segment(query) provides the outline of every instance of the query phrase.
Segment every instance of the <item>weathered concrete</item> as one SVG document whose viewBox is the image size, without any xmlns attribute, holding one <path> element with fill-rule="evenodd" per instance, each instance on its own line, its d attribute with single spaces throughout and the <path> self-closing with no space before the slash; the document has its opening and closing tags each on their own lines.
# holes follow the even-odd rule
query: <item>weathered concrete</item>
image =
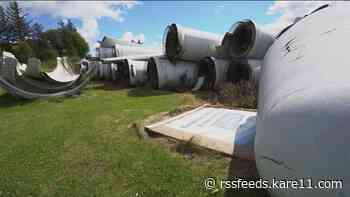
<svg viewBox="0 0 350 197">
<path fill-rule="evenodd" d="M 244 111 L 232 110 L 221 108 L 201 107 L 161 122 L 146 126 L 146 128 L 152 131 L 184 141 L 190 141 L 195 144 L 202 146 L 221 152 L 241 158 L 253 160 L 254 158 L 254 151 L 255 123 L 256 113 Z"/>
</svg>

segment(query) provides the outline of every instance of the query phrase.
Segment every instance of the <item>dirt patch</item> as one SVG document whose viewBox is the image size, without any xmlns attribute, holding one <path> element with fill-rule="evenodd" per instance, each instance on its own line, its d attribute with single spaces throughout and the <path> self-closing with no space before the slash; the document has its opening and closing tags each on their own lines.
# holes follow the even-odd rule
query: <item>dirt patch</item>
<svg viewBox="0 0 350 197">
<path fill-rule="evenodd" d="M 192 158 L 203 156 L 207 156 L 220 155 L 225 157 L 230 158 L 230 157 L 221 153 L 201 147 L 192 143 L 191 141 L 182 141 L 150 131 L 150 130 L 145 129 L 145 126 L 171 118 L 180 114 L 194 109 L 199 107 L 201 102 L 199 102 L 194 105 L 189 105 L 181 106 L 173 110 L 168 112 L 164 112 L 157 114 L 153 115 L 142 121 L 133 123 L 128 127 L 133 129 L 139 137 L 141 139 L 151 139 L 157 142 L 162 144 L 168 148 L 170 152 L 180 154 L 189 159 L 194 159 Z M 205 104 L 205 106 L 211 106 L 213 105 Z"/>
<path fill-rule="evenodd" d="M 117 81 L 104 81 L 100 80 L 102 81 L 94 81 L 93 85 L 93 89 L 110 90 L 118 90 L 125 89 L 129 88 L 129 84 L 125 80 Z"/>
<path fill-rule="evenodd" d="M 207 103 L 200 105 L 203 102 L 199 102 L 194 105 L 187 105 L 179 107 L 171 111 L 167 112 L 163 112 L 149 117 L 141 122 L 135 122 L 130 125 L 141 139 L 151 139 L 165 145 L 172 152 L 180 154 L 187 158 L 192 159 L 195 157 L 201 157 L 205 156 L 214 157 L 218 156 L 222 157 L 231 158 L 231 156 L 203 147 L 201 147 L 193 143 L 191 140 L 187 141 L 183 141 L 172 138 L 152 131 L 145 128 L 145 126 L 158 122 L 169 119 L 183 113 L 188 111 L 193 110 L 201 106 L 205 107 L 228 108 L 220 104 L 212 105 Z"/>
</svg>

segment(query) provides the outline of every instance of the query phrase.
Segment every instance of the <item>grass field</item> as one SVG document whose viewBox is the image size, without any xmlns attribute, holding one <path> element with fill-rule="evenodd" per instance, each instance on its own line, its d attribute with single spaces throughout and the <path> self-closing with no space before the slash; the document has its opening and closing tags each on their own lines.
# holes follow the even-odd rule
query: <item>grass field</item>
<svg viewBox="0 0 350 197">
<path fill-rule="evenodd" d="M 142 89 L 107 90 L 103 85 L 89 85 L 80 96 L 73 98 L 60 98 L 45 100 L 29 101 L 17 100 L 0 90 L 0 196 L 112 196 L 125 196 L 129 197 L 144 196 L 156 197 L 177 196 L 223 196 L 223 190 L 214 194 L 204 191 L 202 182 L 205 177 L 216 177 L 220 179 L 224 178 L 227 173 L 229 161 L 219 155 L 209 156 L 204 156 L 199 159 L 189 159 L 182 155 L 169 151 L 164 145 L 153 140 L 145 140 L 139 139 L 136 133 L 130 126 L 131 122 L 139 121 L 149 116 L 160 112 L 172 110 L 181 105 L 183 101 L 179 94 Z"/>
</svg>

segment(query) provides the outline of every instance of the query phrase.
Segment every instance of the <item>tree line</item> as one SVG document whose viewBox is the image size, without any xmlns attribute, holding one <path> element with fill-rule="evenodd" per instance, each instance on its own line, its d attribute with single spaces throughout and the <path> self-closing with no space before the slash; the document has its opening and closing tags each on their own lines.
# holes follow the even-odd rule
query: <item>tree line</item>
<svg viewBox="0 0 350 197">
<path fill-rule="evenodd" d="M 36 57 L 44 61 L 54 61 L 57 56 L 83 57 L 89 52 L 89 47 L 87 43 L 78 32 L 71 20 L 67 20 L 67 22 L 59 21 L 56 29 L 50 29 L 46 31 L 43 31 L 43 26 L 39 23 L 28 20 L 28 14 L 20 7 L 16 1 L 9 2 L 6 8 L 0 6 L 0 51 L 7 51 L 11 52 L 22 62 L 26 62 L 29 57 Z"/>
</svg>

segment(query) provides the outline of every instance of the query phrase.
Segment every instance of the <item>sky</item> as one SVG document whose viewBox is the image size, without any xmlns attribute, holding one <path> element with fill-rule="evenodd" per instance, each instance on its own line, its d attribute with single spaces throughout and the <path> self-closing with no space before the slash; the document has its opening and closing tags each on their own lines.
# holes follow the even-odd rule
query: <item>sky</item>
<svg viewBox="0 0 350 197">
<path fill-rule="evenodd" d="M 71 19 L 78 29 L 79 33 L 84 37 L 89 44 L 91 54 L 98 45 L 97 42 L 104 36 L 110 36 L 128 41 L 132 40 L 142 40 L 145 46 L 155 48 L 161 48 L 163 33 L 167 25 L 173 23 L 201 30 L 215 33 L 224 34 L 236 21 L 244 19 L 252 19 L 263 29 L 275 34 L 293 21 L 295 17 L 305 15 L 318 7 L 327 3 L 327 1 L 18 1 L 19 5 L 27 12 L 32 20 L 43 25 L 45 30 L 49 29 L 56 28 L 58 20 L 64 20 Z M 8 2 L 0 2 L 0 5 L 6 6 Z"/>
</svg>

